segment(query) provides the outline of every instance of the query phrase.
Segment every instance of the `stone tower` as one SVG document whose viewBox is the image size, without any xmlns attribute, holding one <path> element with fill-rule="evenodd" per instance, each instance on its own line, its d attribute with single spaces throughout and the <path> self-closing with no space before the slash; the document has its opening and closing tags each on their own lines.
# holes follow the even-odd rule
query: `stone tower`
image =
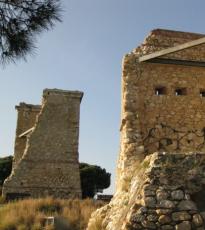
<svg viewBox="0 0 205 230">
<path fill-rule="evenodd" d="M 16 135 L 14 161 L 12 172 L 9 178 L 6 179 L 3 186 L 3 194 L 9 199 L 28 197 L 40 197 L 51 196 L 61 198 L 80 198 L 81 194 L 78 155 L 79 120 L 80 108 L 80 104 L 83 94 L 82 92 L 74 91 L 68 91 L 53 89 L 45 89 L 43 95 L 42 106 L 21 103 L 17 107 L 18 115 Z"/>
<path fill-rule="evenodd" d="M 124 57 L 122 67 L 122 93 L 121 136 L 121 148 L 117 168 L 117 176 L 116 191 L 114 197 L 110 203 L 95 212 L 89 222 L 87 230 L 91 230 L 98 226 L 100 230 L 144 230 L 148 229 L 171 230 L 205 230 L 205 224 L 205 96 L 205 35 L 175 31 L 156 29 L 151 32 L 142 44 Z"/>
<path fill-rule="evenodd" d="M 204 35 L 191 33 L 156 29 L 151 32 L 142 45 L 135 49 L 124 57 L 123 62 L 122 89 L 122 102 L 121 145 L 121 152 L 118 166 L 119 186 L 128 181 L 130 176 L 129 167 L 142 161 L 146 156 L 155 152 L 171 152 L 184 153 L 196 151 L 199 152 L 205 152 L 205 52 Z"/>
</svg>

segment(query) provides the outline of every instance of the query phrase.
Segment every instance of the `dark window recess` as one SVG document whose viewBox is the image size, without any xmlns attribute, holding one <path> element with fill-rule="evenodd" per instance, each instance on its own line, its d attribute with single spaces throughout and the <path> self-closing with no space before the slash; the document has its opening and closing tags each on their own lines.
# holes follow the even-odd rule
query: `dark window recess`
<svg viewBox="0 0 205 230">
<path fill-rule="evenodd" d="M 203 97 L 205 97 L 205 90 L 201 90 L 200 92 L 200 96 Z"/>
<path fill-rule="evenodd" d="M 191 140 L 188 139 L 187 142 L 189 145 L 191 142 Z"/>
<path fill-rule="evenodd" d="M 170 145 L 174 144 L 173 143 L 171 139 L 167 138 L 166 140 L 167 142 L 167 146 Z"/>
<path fill-rule="evenodd" d="M 6 195 L 6 199 L 7 201 L 16 200 L 29 198 L 31 195 L 28 193 L 7 193 Z"/>
<path fill-rule="evenodd" d="M 198 212 L 205 212 L 205 185 L 202 185 L 201 191 L 198 192 L 191 195 L 191 199 L 195 202 L 196 205 L 198 210 L 200 211 Z"/>
<path fill-rule="evenodd" d="M 166 93 L 166 88 L 164 87 L 156 87 L 155 90 L 155 95 L 165 95 Z"/>
<path fill-rule="evenodd" d="M 187 95 L 187 91 L 186 88 L 179 88 L 175 90 L 175 95 L 178 96 Z"/>
</svg>

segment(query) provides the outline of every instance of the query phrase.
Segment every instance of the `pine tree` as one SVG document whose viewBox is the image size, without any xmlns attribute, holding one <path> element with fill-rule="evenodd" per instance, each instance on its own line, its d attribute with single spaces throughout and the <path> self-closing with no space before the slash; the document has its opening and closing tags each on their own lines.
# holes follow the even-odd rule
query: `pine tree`
<svg viewBox="0 0 205 230">
<path fill-rule="evenodd" d="M 5 63 L 16 60 L 20 58 L 24 58 L 25 60 L 27 54 L 32 52 L 35 47 L 35 41 L 36 35 L 45 30 L 51 29 L 56 21 L 60 21 L 60 4 L 59 0 L 0 0 L 0 59 L 1 63 Z"/>
</svg>

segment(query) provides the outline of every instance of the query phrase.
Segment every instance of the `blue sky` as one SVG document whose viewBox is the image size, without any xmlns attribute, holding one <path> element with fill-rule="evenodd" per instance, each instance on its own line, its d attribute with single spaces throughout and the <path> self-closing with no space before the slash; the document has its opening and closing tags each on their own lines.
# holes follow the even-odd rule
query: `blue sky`
<svg viewBox="0 0 205 230">
<path fill-rule="evenodd" d="M 99 165 L 105 168 L 112 173 L 112 186 L 106 191 L 109 193 L 114 191 L 114 177 L 119 148 L 120 107 L 121 89 L 121 62 L 124 55 L 141 43 L 150 30 L 157 28 L 162 28 L 201 33 L 205 33 L 205 29 L 204 25 L 205 17 L 204 11 L 205 7 L 205 1 L 200 0 L 90 0 L 62 0 L 63 10 L 63 23 L 58 23 L 55 28 L 51 31 L 43 33 L 37 40 L 38 49 L 36 50 L 34 55 L 28 58 L 27 62 L 19 61 L 15 64 L 10 64 L 4 68 L 0 68 L 0 107 L 1 111 L 0 122 L 0 156 L 13 154 L 14 141 L 16 124 L 16 112 L 14 108 L 19 102 L 23 101 L 29 103 L 40 104 L 42 92 L 44 88 L 55 88 L 75 90 L 82 90 L 85 94 L 81 106 L 80 142 L 79 151 L 81 161 Z"/>
</svg>

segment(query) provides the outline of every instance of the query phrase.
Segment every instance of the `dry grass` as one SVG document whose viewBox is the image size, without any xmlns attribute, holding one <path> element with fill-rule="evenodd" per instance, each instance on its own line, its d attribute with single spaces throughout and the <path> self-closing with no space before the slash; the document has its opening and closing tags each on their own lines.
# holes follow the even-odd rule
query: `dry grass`
<svg viewBox="0 0 205 230">
<path fill-rule="evenodd" d="M 5 204 L 6 203 L 6 199 L 2 196 L 0 196 L 0 205 L 3 204 Z M 1 189 L 0 192 L 1 194 Z"/>
<path fill-rule="evenodd" d="M 40 230 L 44 229 L 51 230 L 53 229 L 50 227 L 42 228 L 45 224 L 44 218 L 50 216 L 61 216 L 67 219 L 71 226 L 71 230 L 85 230 L 89 219 L 92 212 L 103 205 L 105 205 L 101 202 L 97 202 L 89 199 L 85 200 L 64 200 L 49 198 L 43 199 L 31 199 L 13 202 L 3 205 L 0 209 L 0 230 Z"/>
</svg>

